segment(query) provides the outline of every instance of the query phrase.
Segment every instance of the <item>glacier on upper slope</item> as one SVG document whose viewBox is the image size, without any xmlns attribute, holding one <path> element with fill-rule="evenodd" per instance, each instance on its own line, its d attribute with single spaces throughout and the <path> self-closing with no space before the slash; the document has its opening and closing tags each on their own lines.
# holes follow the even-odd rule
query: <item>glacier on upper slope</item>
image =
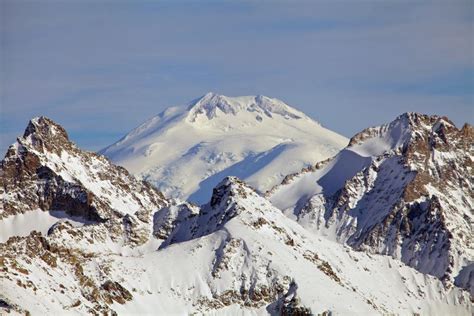
<svg viewBox="0 0 474 316">
<path fill-rule="evenodd" d="M 192 201 L 201 204 L 209 199 L 213 188 L 226 176 L 237 176 L 263 192 L 280 183 L 284 176 L 316 162 L 333 156 L 348 143 L 348 139 L 323 127 L 312 119 L 277 99 L 261 96 L 230 97 L 209 93 L 185 106 L 169 108 L 141 125 L 117 142 L 100 151 L 114 162 L 125 167 L 134 174 L 151 182 L 166 195 L 170 197 L 188 198 Z"/>
</svg>

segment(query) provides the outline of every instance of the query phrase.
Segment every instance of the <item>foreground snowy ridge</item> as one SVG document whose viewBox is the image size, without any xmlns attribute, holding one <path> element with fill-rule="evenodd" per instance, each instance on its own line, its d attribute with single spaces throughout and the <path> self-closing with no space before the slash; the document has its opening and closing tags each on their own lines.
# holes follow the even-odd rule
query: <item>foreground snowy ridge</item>
<svg viewBox="0 0 474 316">
<path fill-rule="evenodd" d="M 472 295 L 447 280 L 422 273 L 389 256 L 374 254 L 372 250 L 358 251 L 333 238 L 331 224 L 323 231 L 299 214 L 314 212 L 304 203 L 294 206 L 307 198 L 313 201 L 313 191 L 301 196 L 301 189 L 314 190 L 315 183 L 329 189 L 320 178 L 312 178 L 317 171 L 313 168 L 287 179 L 287 184 L 273 190 L 272 200 L 279 196 L 282 203 L 282 190 L 287 190 L 288 210 L 296 210 L 297 221 L 288 213 L 284 213 L 246 183 L 235 177 L 226 177 L 214 188 L 208 203 L 201 206 L 166 198 L 146 183 L 138 181 L 125 170 L 112 164 L 104 157 L 82 151 L 69 141 L 63 128 L 46 118 L 42 117 L 31 121 L 22 137 L 10 148 L 1 164 L 1 193 L 0 225 L 7 225 L 13 235 L 22 226 L 21 236 L 11 237 L 0 245 L 0 310 L 37 315 L 52 314 L 100 314 L 104 313 L 173 315 L 178 314 L 228 314 L 289 315 L 329 314 L 472 315 Z M 336 162 L 347 154 L 344 150 L 334 159 L 321 164 L 319 168 L 334 167 L 326 173 L 336 180 L 327 183 L 351 185 L 342 177 L 347 170 L 335 177 Z M 429 227 L 418 219 L 411 224 L 428 231 L 441 225 L 441 217 L 430 218 Z M 369 138 L 356 136 L 348 148 L 358 146 L 358 153 L 370 150 L 363 143 Z M 458 154 L 464 146 L 461 140 L 455 147 L 444 147 L 442 157 Z M 377 183 L 376 176 L 362 182 L 385 193 L 387 188 Z M 290 191 L 306 174 L 311 175 L 306 185 Z M 457 255 L 449 247 L 448 251 L 459 263 L 470 257 Z M 393 168 L 397 168 L 400 157 L 387 155 Z M 446 140 L 451 140 L 460 131 L 443 131 Z M 404 155 L 410 153 L 409 146 L 396 142 Z M 379 135 L 379 131 L 391 130 L 385 127 L 363 135 Z M 451 240 L 450 244 L 465 247 L 460 240 Z M 464 213 L 452 213 L 451 217 L 456 218 Z M 327 192 L 343 192 L 335 187 Z M 36 221 L 25 226 L 24 222 L 29 219 Z M 468 126 L 461 133 L 471 133 Z M 402 123 L 411 124 L 413 117 Z M 53 225 L 54 217 L 61 217 Z M 443 254 L 443 247 L 435 251 Z M 414 180 L 418 174 L 408 178 Z"/>
<path fill-rule="evenodd" d="M 173 197 L 186 198 L 199 204 L 207 202 L 211 195 L 212 189 L 225 176 L 233 175 L 243 179 L 260 191 L 264 192 L 280 182 L 288 174 L 334 155 L 348 143 L 348 139 L 325 128 L 302 113 L 277 99 L 261 96 L 228 97 L 211 92 L 185 106 L 169 108 L 132 131 L 118 142 L 100 151 L 115 163 L 121 165 L 134 174 L 151 182 L 167 196 Z"/>
</svg>

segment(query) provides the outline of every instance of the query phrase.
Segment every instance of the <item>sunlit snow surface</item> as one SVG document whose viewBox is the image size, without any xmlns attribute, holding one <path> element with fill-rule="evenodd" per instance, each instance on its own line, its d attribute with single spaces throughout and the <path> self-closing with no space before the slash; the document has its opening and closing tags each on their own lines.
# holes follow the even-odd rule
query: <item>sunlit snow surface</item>
<svg viewBox="0 0 474 316">
<path fill-rule="evenodd" d="M 468 174 L 460 177 L 466 177 L 462 185 L 447 177 L 440 179 L 450 185 L 446 188 L 440 187 L 437 176 L 441 166 L 451 167 L 455 170 L 461 170 L 462 163 L 469 165 L 469 158 L 463 161 L 468 152 L 441 151 L 433 146 L 428 160 L 419 162 L 403 153 L 409 142 L 415 138 L 424 139 L 429 135 L 434 138 L 433 134 L 441 123 L 450 124 L 441 118 L 424 122 L 421 118 L 416 124 L 412 121 L 418 114 L 406 113 L 387 125 L 367 129 L 361 133 L 361 141 L 356 139 L 336 156 L 317 169 L 301 172 L 294 175 L 287 181 L 271 190 L 267 195 L 271 202 L 287 215 L 309 230 L 331 240 L 335 240 L 366 251 L 387 254 L 399 259 L 421 272 L 439 277 L 449 273 L 457 284 L 472 290 L 472 275 L 474 252 L 472 245 L 472 212 L 474 202 L 466 189 L 471 186 Z M 389 226 L 391 216 L 395 216 L 395 210 L 414 205 L 423 213 L 432 198 L 443 210 L 442 219 L 434 217 L 428 221 L 422 217 L 412 220 L 409 225 L 420 234 L 416 237 L 404 236 L 396 222 Z M 405 191 L 418 172 L 430 172 L 433 182 L 424 183 L 422 188 L 426 193 L 421 194 L 415 201 L 404 202 Z M 441 221 L 448 231 L 458 236 L 441 245 L 442 231 L 421 237 L 425 231 L 438 227 Z M 384 232 L 377 237 L 377 228 Z M 415 150 L 413 156 L 421 155 Z M 372 231 L 376 237 L 372 238 Z"/>
<path fill-rule="evenodd" d="M 320 169 L 310 172 L 302 172 L 293 177 L 289 183 L 284 185 L 276 186 L 269 195 L 271 202 L 276 206 L 282 210 L 296 211 L 304 205 L 312 197 L 319 194 L 327 197 L 332 195 L 338 190 L 342 188 L 346 181 L 352 178 L 359 172 L 370 165 L 376 157 L 390 151 L 401 147 L 409 138 L 410 131 L 405 120 L 401 119 L 380 127 L 379 134 L 360 143 L 349 146 L 340 151 L 337 155 Z M 403 171 L 401 165 L 399 172 Z"/>
<path fill-rule="evenodd" d="M 327 312 L 337 315 L 367 315 L 386 314 L 409 315 L 473 315 L 469 293 L 456 287 L 446 287 L 439 279 L 420 272 L 391 257 L 355 251 L 351 248 L 335 241 L 336 228 L 331 226 L 322 231 L 308 225 L 310 220 L 305 216 L 295 219 L 299 207 L 309 199 L 317 209 L 327 196 L 336 192 L 360 170 L 365 169 L 363 189 L 377 187 L 392 193 L 383 203 L 361 197 L 363 190 L 355 185 L 349 215 L 355 215 L 362 227 L 367 227 L 379 220 L 392 200 L 410 179 L 411 174 L 393 156 L 378 160 L 373 157 L 401 146 L 406 136 L 395 125 L 393 130 L 345 149 L 320 167 L 294 176 L 287 184 L 276 187 L 268 196 L 275 205 L 235 178 L 227 179 L 217 188 L 214 202 L 187 211 L 187 216 L 182 216 L 179 200 L 161 208 L 150 208 L 149 221 L 142 222 L 141 232 L 150 238 L 145 244 L 135 245 L 125 242 L 126 236 L 110 234 L 104 223 L 89 225 L 79 218 L 72 218 L 61 212 L 44 212 L 37 210 L 5 218 L 0 223 L 0 234 L 3 241 L 12 235 L 26 235 L 34 229 L 44 234 L 58 221 L 71 220 L 75 227 L 51 233 L 45 240 L 56 249 L 66 249 L 67 253 L 88 254 L 81 257 L 81 274 L 99 287 L 107 280 L 119 282 L 134 298 L 123 303 L 107 303 L 120 315 L 152 314 L 165 315 L 207 314 L 216 315 L 264 315 L 277 313 L 275 297 L 251 309 L 241 297 L 241 293 L 283 285 L 286 292 L 290 283 L 296 284 L 300 305 L 307 307 L 316 315 Z M 14 258 L 22 273 L 13 272 L 8 277 L 0 278 L 0 298 L 28 310 L 34 315 L 67 314 L 88 314 L 95 303 L 87 299 L 87 290 L 78 280 L 77 269 L 58 254 L 57 266 L 53 267 L 41 258 L 16 254 L 24 245 L 21 239 L 13 248 Z M 58 154 L 44 153 L 41 161 L 67 181 L 78 182 L 118 210 L 118 215 L 134 216 L 147 199 L 143 195 L 139 201 L 129 196 L 128 190 L 119 190 L 114 184 L 113 177 L 103 179 L 96 174 L 106 163 L 96 158 L 85 161 L 66 152 Z M 238 128 L 232 120 L 215 120 L 223 113 L 231 115 L 253 97 L 249 97 L 236 105 L 219 100 L 194 105 L 178 123 L 198 133 L 209 124 L 228 124 L 227 132 Z M 290 148 L 299 148 L 292 140 L 278 136 L 285 141 L 274 146 L 270 150 L 247 156 L 249 165 L 236 163 L 230 167 L 233 173 L 257 175 L 286 154 L 293 155 Z M 186 172 L 199 172 L 201 167 L 198 153 L 215 141 L 219 149 L 236 146 L 240 143 L 254 145 L 255 138 L 229 134 L 231 140 L 221 143 L 222 133 L 213 139 L 188 149 L 191 167 Z M 284 120 L 302 120 L 305 116 L 277 105 L 273 110 Z M 153 144 L 149 153 L 150 157 L 166 156 L 173 144 Z M 236 159 L 230 154 L 207 155 L 203 165 L 218 165 L 222 159 Z M 154 233 L 165 221 L 172 226 L 164 239 L 156 239 Z M 211 188 L 213 182 L 191 177 L 191 173 L 182 175 L 182 181 L 200 181 L 200 187 Z M 146 127 L 134 131 L 139 139 L 157 136 Z M 243 113 L 259 111 L 264 121 L 268 104 L 264 103 Z M 230 292 L 237 294 L 231 304 L 224 304 L 218 298 Z M 467 283 L 473 266 L 466 266 L 458 277 Z M 185 129 L 176 127 L 183 139 L 175 139 L 177 143 L 185 140 Z M 405 179 L 391 179 L 390 174 L 406 174 Z M 35 288 L 17 285 L 22 284 L 34 282 Z M 272 137 L 262 134 L 263 144 Z M 165 133 L 174 133 L 167 124 Z M 213 175 L 226 175 L 221 170 Z M 196 122 L 203 126 L 193 129 Z M 375 163 L 375 169 L 365 168 Z M 323 267 L 330 267 L 330 273 Z"/>
<path fill-rule="evenodd" d="M 334 155 L 349 142 L 346 138 L 323 127 L 318 123 L 279 100 L 261 96 L 249 96 L 232 98 L 210 93 L 186 106 L 170 108 L 132 131 L 121 140 L 100 152 L 109 157 L 112 161 L 125 167 L 133 173 L 150 181 L 168 196 L 186 198 L 199 204 L 207 202 L 211 195 L 213 187 L 219 183 L 225 176 L 238 176 L 260 191 L 264 192 L 280 182 L 288 174 L 298 171 L 302 168 Z"/>
<path fill-rule="evenodd" d="M 0 243 L 6 242 L 11 236 L 26 236 L 30 234 L 30 232 L 35 230 L 42 233 L 45 236 L 51 226 L 59 221 L 67 220 L 75 226 L 81 226 L 85 224 L 91 224 L 92 222 L 84 220 L 83 218 L 68 215 L 63 211 L 52 211 L 46 212 L 39 209 L 37 210 L 31 211 L 21 214 L 17 214 L 4 218 L 0 222 Z"/>
<path fill-rule="evenodd" d="M 119 281 L 126 288 L 133 291 L 133 300 L 122 305 L 115 303 L 111 306 L 120 315 L 144 314 L 179 315 L 196 313 L 220 315 L 248 314 L 263 315 L 274 313 L 272 304 L 264 304 L 260 307 L 251 308 L 235 304 L 213 308 L 201 302 L 210 301 L 227 291 L 240 292 L 241 288 L 270 287 L 277 283 L 286 284 L 291 281 L 297 283 L 297 292 L 301 305 L 308 307 L 316 314 L 326 311 L 343 315 L 370 315 L 391 313 L 405 315 L 416 313 L 434 315 L 470 315 L 472 311 L 467 305 L 468 294 L 456 288 L 445 290 L 440 280 L 422 274 L 389 257 L 356 252 L 347 247 L 312 234 L 274 208 L 268 201 L 257 195 L 249 188 L 236 187 L 229 202 L 224 201 L 215 209 L 206 206 L 202 214 L 182 223 L 172 235 L 175 242 L 160 247 L 153 241 L 134 251 L 127 250 L 109 241 L 97 242 L 92 245 L 84 241 L 77 243 L 64 235 L 57 241 L 68 248 L 94 252 L 100 255 L 93 260 L 84 262 L 82 267 L 86 275 L 102 275 L 101 266 L 110 270 L 108 278 Z M 74 311 L 81 313 L 87 313 L 87 302 L 81 298 L 80 290 L 73 280 L 73 273 L 67 269 L 44 269 L 42 261 L 27 265 L 37 281 L 36 295 L 32 295 L 31 289 L 20 287 L 6 279 L 0 279 L 0 286 L 8 293 L 10 299 L 36 314 L 68 313 L 63 309 L 79 299 L 84 303 Z M 326 261 L 340 281 L 333 279 L 317 266 Z M 67 289 L 65 294 L 54 292 L 59 282 Z M 199 225 L 192 238 L 189 228 L 202 222 L 209 225 Z M 238 206 L 238 212 L 232 217 L 227 216 L 234 211 L 233 206 Z M 316 254 L 318 258 L 315 262 L 307 259 Z M 258 221 L 263 222 L 261 226 L 254 225 Z"/>
</svg>

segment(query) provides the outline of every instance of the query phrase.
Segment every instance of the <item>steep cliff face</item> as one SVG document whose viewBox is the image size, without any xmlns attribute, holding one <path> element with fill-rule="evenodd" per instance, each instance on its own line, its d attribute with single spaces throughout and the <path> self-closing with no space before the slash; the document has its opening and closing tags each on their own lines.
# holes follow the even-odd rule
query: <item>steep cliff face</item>
<svg viewBox="0 0 474 316">
<path fill-rule="evenodd" d="M 74 227 L 68 222 L 60 222 L 51 227 L 46 237 L 34 231 L 27 237 L 13 237 L 0 246 L 3 256 L 0 262 L 0 286 L 4 290 L 0 295 L 5 309 L 36 314 L 49 314 L 69 312 L 86 314 L 123 313 L 191 314 L 196 313 L 223 315 L 240 313 L 259 314 L 303 315 L 339 313 L 382 314 L 411 314 L 415 313 L 468 315 L 473 312 L 468 293 L 457 288 L 448 289 L 436 278 L 424 275 L 387 256 L 370 255 L 315 236 L 287 217 L 243 182 L 235 178 L 227 178 L 215 188 L 211 201 L 197 212 L 189 205 L 158 213 L 155 229 L 164 233 L 159 242 L 152 241 L 140 246 L 127 247 L 110 240 L 110 232 L 101 224 Z"/>
<path fill-rule="evenodd" d="M 124 169 L 113 165 L 104 157 L 78 149 L 68 138 L 67 133 L 62 127 L 45 117 L 39 117 L 30 121 L 23 136 L 17 139 L 17 142 L 10 147 L 0 165 L 2 206 L 0 210 L 0 218 L 14 226 L 15 221 L 27 220 L 33 213 L 37 216 L 68 216 L 83 222 L 107 223 L 111 221 L 121 222 L 124 230 L 131 225 L 152 226 L 152 213 L 169 203 L 162 194 L 148 184 L 137 180 Z M 143 243 L 148 238 L 135 236 L 130 239 L 131 242 Z M 46 214 L 37 213 L 39 209 Z M 40 231 L 43 226 L 35 228 Z"/>
<path fill-rule="evenodd" d="M 348 147 L 333 159 L 315 168 L 289 177 L 285 183 L 268 193 L 273 202 L 304 225 L 360 250 L 390 255 L 423 272 L 440 278 L 448 284 L 453 283 L 466 288 L 472 287 L 474 279 L 465 269 L 472 269 L 474 254 L 473 246 L 474 238 L 473 231 L 474 187 L 473 170 L 474 142 L 473 127 L 467 124 L 460 130 L 445 117 L 406 113 L 389 124 L 364 130 L 352 138 Z"/>
<path fill-rule="evenodd" d="M 298 197 L 293 210 L 298 221 L 291 219 L 244 182 L 234 177 L 227 177 L 216 186 L 208 203 L 200 207 L 188 202 L 164 199 L 160 193 L 100 156 L 82 151 L 70 142 L 64 130 L 49 119 L 42 117 L 31 121 L 24 135 L 9 150 L 1 166 L 2 184 L 0 216 L 0 311 L 38 315 L 71 313 L 88 314 L 248 314 L 389 314 L 472 315 L 472 301 L 468 292 L 402 264 L 398 259 L 369 252 L 392 253 L 386 250 L 392 231 L 405 243 L 394 244 L 404 257 L 405 252 L 423 260 L 434 259 L 430 252 L 425 258 L 409 248 L 412 238 L 438 255 L 441 268 L 445 254 L 453 254 L 456 244 L 455 235 L 449 236 L 452 218 L 446 215 L 443 197 L 422 197 L 410 200 L 405 196 L 421 193 L 419 188 L 407 189 L 420 173 L 405 160 L 410 150 L 408 145 L 375 159 L 360 156 L 364 148 L 353 145 L 338 158 L 306 169 L 305 175 L 323 175 L 318 185 L 333 194 L 296 195 L 301 191 L 286 191 L 287 203 Z M 472 284 L 470 266 L 465 265 L 455 279 L 457 284 L 467 288 Z M 359 251 L 315 234 L 311 230 L 335 236 L 357 248 L 367 247 L 368 252 Z M 287 185 L 295 184 L 302 175 L 289 176 Z M 358 157 L 357 163 L 346 164 L 348 157 Z M 462 265 L 463 255 L 457 254 L 456 260 Z M 443 248 L 445 239 L 449 241 L 447 250 Z M 348 173 L 353 175 L 346 181 L 343 176 Z M 373 208 L 369 214 L 362 205 Z M 325 168 L 337 167 L 337 173 Z M 396 171 L 399 178 L 391 179 Z M 368 199 L 373 194 L 378 198 Z"/>
</svg>

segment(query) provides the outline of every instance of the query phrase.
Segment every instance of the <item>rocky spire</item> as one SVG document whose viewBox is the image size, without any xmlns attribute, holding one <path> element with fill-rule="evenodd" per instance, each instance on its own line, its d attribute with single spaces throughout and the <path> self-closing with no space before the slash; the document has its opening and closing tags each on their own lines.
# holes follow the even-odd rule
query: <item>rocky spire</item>
<svg viewBox="0 0 474 316">
<path fill-rule="evenodd" d="M 29 122 L 22 137 L 17 139 L 17 143 L 12 146 L 27 147 L 31 146 L 40 152 L 48 151 L 51 152 L 55 152 L 59 154 L 62 149 L 69 149 L 72 147 L 76 147 L 69 139 L 68 135 L 64 128 L 50 119 L 44 116 L 40 116 L 32 119 Z"/>
</svg>

